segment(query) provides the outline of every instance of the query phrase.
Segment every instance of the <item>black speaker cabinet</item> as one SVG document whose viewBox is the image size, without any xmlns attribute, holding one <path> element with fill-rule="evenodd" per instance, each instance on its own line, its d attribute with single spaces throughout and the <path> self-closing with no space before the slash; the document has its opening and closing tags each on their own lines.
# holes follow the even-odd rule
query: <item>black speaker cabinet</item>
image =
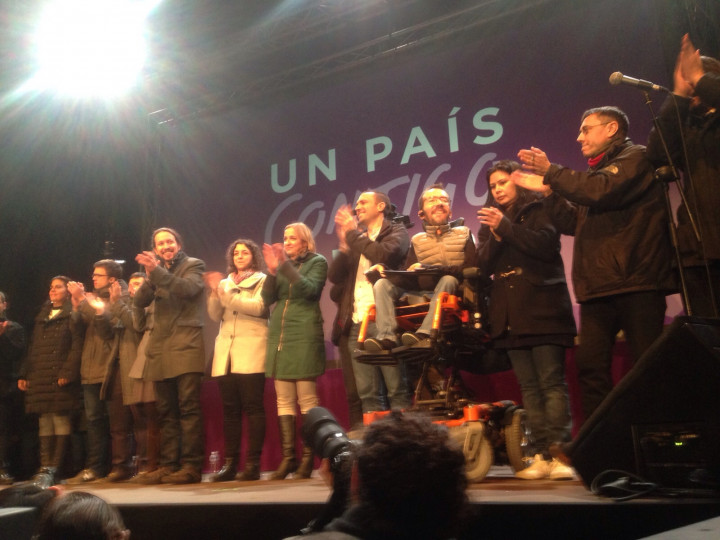
<svg viewBox="0 0 720 540">
<path fill-rule="evenodd" d="M 617 469 L 637 474 L 648 480 L 669 488 L 704 489 L 720 480 L 720 320 L 689 317 L 678 317 L 636 363 L 585 423 L 567 452 L 575 469 L 587 487 L 598 474 L 611 469 Z"/>
</svg>

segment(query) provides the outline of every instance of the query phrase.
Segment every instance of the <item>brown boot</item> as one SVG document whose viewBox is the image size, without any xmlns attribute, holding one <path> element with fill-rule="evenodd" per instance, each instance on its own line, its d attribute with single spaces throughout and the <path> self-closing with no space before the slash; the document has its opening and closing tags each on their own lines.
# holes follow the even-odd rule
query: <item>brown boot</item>
<svg viewBox="0 0 720 540">
<path fill-rule="evenodd" d="M 295 473 L 295 477 L 300 478 L 306 479 L 310 477 L 312 473 L 314 465 L 314 455 L 312 449 L 309 447 L 303 447 L 303 452 L 301 462 Z"/>
<path fill-rule="evenodd" d="M 310 478 L 314 467 L 314 455 L 311 447 L 303 446 L 303 452 L 301 462 L 296 472 L 295 476 L 299 478 L 303 478 L 305 479 Z M 306 415 L 302 414 L 302 421 L 304 425 L 306 421 Z"/>
<path fill-rule="evenodd" d="M 297 469 L 297 463 L 295 453 L 295 415 L 280 415 L 278 419 L 280 431 L 281 446 L 283 458 L 277 470 L 270 477 L 271 480 L 282 480 Z"/>
</svg>

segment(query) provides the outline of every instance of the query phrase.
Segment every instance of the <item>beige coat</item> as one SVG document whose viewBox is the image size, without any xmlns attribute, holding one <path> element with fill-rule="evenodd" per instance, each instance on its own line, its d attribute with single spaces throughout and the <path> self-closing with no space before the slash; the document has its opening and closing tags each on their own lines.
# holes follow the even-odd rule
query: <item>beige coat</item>
<svg viewBox="0 0 720 540">
<path fill-rule="evenodd" d="M 211 319 L 222 323 L 216 340 L 211 375 L 214 377 L 224 375 L 229 372 L 245 374 L 264 372 L 268 325 L 268 311 L 261 297 L 261 292 L 266 276 L 262 272 L 257 272 L 236 285 L 231 276 L 221 281 L 216 294 L 208 297 L 208 313 Z"/>
</svg>

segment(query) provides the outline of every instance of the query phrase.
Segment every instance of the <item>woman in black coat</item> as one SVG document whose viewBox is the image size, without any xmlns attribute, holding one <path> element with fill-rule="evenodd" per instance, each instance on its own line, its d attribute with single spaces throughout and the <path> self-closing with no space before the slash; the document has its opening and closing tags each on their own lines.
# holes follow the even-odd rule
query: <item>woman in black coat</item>
<svg viewBox="0 0 720 540">
<path fill-rule="evenodd" d="M 549 455 L 548 448 L 551 442 L 570 440 L 571 421 L 568 394 L 564 371 L 565 349 L 572 346 L 576 330 L 560 249 L 559 234 L 553 225 L 549 211 L 556 195 L 551 195 L 546 199 L 515 185 L 509 177 L 520 165 L 511 161 L 500 161 L 488 171 L 487 177 L 490 195 L 489 204 L 478 211 L 478 219 L 482 225 L 478 235 L 478 265 L 484 274 L 493 277 L 489 305 L 490 333 L 496 348 L 506 349 L 521 388 L 523 403 L 538 452 L 531 466 L 517 473 L 519 478 L 530 479 L 548 478 L 557 479 L 573 478 L 572 471 Z"/>
<path fill-rule="evenodd" d="M 71 412 L 80 408 L 80 365 L 83 337 L 80 325 L 74 324 L 71 317 L 72 307 L 67 287 L 69 277 L 57 276 L 51 280 L 48 303 L 44 305 L 36 319 L 27 357 L 22 364 L 18 388 L 28 393 L 25 400 L 26 412 L 39 415 L 40 466 L 32 481 L 44 487 L 54 484 L 56 471 L 62 464 L 71 431 Z"/>
</svg>

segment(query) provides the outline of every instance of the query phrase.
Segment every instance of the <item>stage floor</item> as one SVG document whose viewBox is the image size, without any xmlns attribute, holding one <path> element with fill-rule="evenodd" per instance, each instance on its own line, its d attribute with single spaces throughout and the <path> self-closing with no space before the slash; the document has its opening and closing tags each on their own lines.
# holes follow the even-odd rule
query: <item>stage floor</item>
<svg viewBox="0 0 720 540">
<path fill-rule="evenodd" d="M 620 503 L 591 493 L 580 480 L 562 481 L 525 481 L 514 478 L 510 467 L 494 466 L 482 482 L 473 484 L 468 488 L 469 508 L 464 529 L 458 539 L 534 539 L 590 539 L 597 538 L 630 539 L 641 538 L 720 516 L 720 498 L 642 498 Z M 65 486 L 66 490 L 89 491 L 118 506 L 135 540 L 154 539 L 186 539 L 220 540 L 238 538 L 275 540 L 296 534 L 318 515 L 331 492 L 315 471 L 312 478 L 303 480 L 209 483 L 175 486 L 144 486 L 98 482 L 77 486 Z"/>
<path fill-rule="evenodd" d="M 128 483 L 113 484 L 100 481 L 77 486 L 62 486 L 68 490 L 78 490 L 89 491 L 116 505 L 165 504 L 241 504 L 274 503 L 291 504 L 295 503 L 322 504 L 329 498 L 330 490 L 315 471 L 310 479 L 296 480 L 291 478 L 281 481 L 267 480 L 271 472 L 263 473 L 261 480 L 252 482 L 235 482 L 213 483 L 204 481 L 198 484 L 145 486 Z M 507 466 L 494 466 L 486 478 L 480 483 L 471 484 L 468 489 L 468 496 L 471 503 L 498 503 L 591 504 L 608 504 L 613 501 L 592 495 L 579 480 L 565 481 L 525 481 L 514 478 L 511 468 Z"/>
</svg>

